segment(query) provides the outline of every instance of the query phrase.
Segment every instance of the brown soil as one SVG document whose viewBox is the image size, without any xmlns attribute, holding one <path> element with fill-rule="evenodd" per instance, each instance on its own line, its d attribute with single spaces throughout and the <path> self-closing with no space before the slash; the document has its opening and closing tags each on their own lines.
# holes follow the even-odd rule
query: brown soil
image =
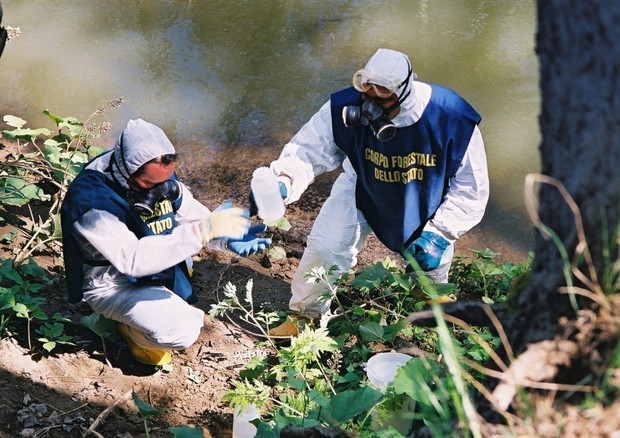
<svg viewBox="0 0 620 438">
<path fill-rule="evenodd" d="M 151 437 L 169 437 L 168 426 L 191 425 L 201 429 L 206 437 L 231 437 L 232 411 L 221 402 L 221 397 L 250 358 L 265 352 L 254 344 L 257 339 L 230 320 L 211 320 L 207 317 L 199 340 L 191 348 L 174 354 L 172 371 L 166 373 L 138 363 L 132 359 L 124 345 L 106 342 L 105 349 L 100 338 L 78 323 L 80 318 L 91 313 L 87 305 L 69 305 L 66 300 L 62 268 L 58 259 L 40 254 L 36 258 L 57 280 L 43 292 L 48 300 L 48 315 L 58 311 L 71 316 L 75 323 L 68 329 L 77 347 L 56 348 L 50 356 L 33 355 L 27 350 L 26 325 L 19 325 L 14 338 L 0 340 L 0 437 L 35 436 L 65 437 L 81 435 L 98 418 L 96 432 L 105 437 L 143 437 L 145 433 L 141 417 L 129 395 L 134 391 L 147 403 L 161 410 L 161 414 L 148 418 Z M 288 208 L 287 215 L 292 225 L 290 232 L 273 232 L 274 244 L 287 249 L 287 260 L 271 261 L 265 256 L 253 256 L 246 259 L 206 250 L 195 258 L 195 286 L 202 296 L 199 306 L 207 313 L 228 281 L 241 288 L 252 278 L 255 303 L 271 310 L 286 310 L 288 301 L 290 280 L 303 250 L 305 239 L 336 175 L 328 174 L 319 178 L 304 195 L 303 201 Z M 247 204 L 247 189 L 252 163 L 245 168 L 231 168 L 230 163 L 243 163 L 243 157 L 225 157 L 209 161 L 209 173 L 186 169 L 181 176 L 190 186 L 198 199 L 212 209 L 230 197 L 238 204 Z M 498 240 L 482 227 L 473 231 L 458 244 L 457 253 L 469 255 L 467 248 L 482 249 L 487 247 L 503 253 L 501 259 L 522 262 L 526 253 L 506 241 Z M 386 257 L 398 258 L 371 236 L 358 260 L 361 267 Z M 23 211 L 0 229 L 0 236 L 13 228 L 14 221 L 26 220 L 28 213 Z M 3 246 L 0 257 L 11 258 L 13 249 Z"/>
</svg>

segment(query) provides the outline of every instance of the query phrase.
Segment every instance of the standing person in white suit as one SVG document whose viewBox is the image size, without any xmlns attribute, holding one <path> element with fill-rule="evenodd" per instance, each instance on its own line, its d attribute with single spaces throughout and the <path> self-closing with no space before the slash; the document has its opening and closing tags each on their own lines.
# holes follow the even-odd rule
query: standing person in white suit
<svg viewBox="0 0 620 438">
<path fill-rule="evenodd" d="M 291 285 L 290 316 L 283 324 L 271 330 L 273 336 L 297 335 L 299 320 L 313 319 L 329 309 L 331 299 L 321 299 L 329 290 L 325 285 L 308 282 L 304 275 L 314 266 L 339 267 L 334 277 L 354 267 L 368 233 L 373 232 L 386 247 L 401 254 L 409 261 L 412 257 L 433 283 L 446 283 L 453 256 L 455 241 L 481 221 L 490 194 L 485 149 L 479 126 L 481 117 L 464 99 L 449 89 L 417 80 L 408 56 L 398 51 L 381 48 L 373 55 L 364 67 L 354 74 L 352 87 L 336 92 L 284 147 L 278 159 L 269 165 L 282 187 L 285 204 L 296 202 L 318 175 L 342 166 L 344 171 L 337 179 L 313 226 L 303 255 Z"/>
</svg>

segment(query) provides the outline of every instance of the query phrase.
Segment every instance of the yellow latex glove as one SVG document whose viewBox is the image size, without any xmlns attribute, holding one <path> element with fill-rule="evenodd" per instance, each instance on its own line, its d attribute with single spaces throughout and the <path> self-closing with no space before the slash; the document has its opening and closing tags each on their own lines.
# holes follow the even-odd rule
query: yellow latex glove
<svg viewBox="0 0 620 438">
<path fill-rule="evenodd" d="M 240 239 L 246 234 L 250 227 L 251 223 L 248 218 L 249 214 L 247 209 L 236 207 L 232 207 L 231 203 L 227 202 L 214 211 L 210 216 L 199 223 L 199 229 L 202 239 L 202 243 L 205 244 L 213 239 L 220 238 Z"/>
</svg>

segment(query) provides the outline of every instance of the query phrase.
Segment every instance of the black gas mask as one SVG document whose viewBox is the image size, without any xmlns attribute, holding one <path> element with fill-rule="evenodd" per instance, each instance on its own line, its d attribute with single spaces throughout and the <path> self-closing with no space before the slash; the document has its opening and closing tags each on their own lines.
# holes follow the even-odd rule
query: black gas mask
<svg viewBox="0 0 620 438">
<path fill-rule="evenodd" d="M 360 106 L 344 106 L 342 113 L 343 121 L 346 127 L 356 127 L 364 125 L 370 126 L 371 130 L 377 139 L 382 142 L 386 142 L 392 139 L 396 133 L 396 125 L 388 118 L 389 110 L 393 109 L 392 105 L 387 111 L 379 105 L 374 99 L 368 99 Z"/>
<path fill-rule="evenodd" d="M 149 216 L 154 213 L 155 205 L 159 202 L 167 199 L 173 202 L 179 199 L 182 193 L 182 188 L 180 183 L 176 180 L 167 180 L 147 190 L 143 190 L 138 192 L 131 190 L 128 193 L 128 200 L 132 208 L 132 210 L 142 216 Z"/>
</svg>

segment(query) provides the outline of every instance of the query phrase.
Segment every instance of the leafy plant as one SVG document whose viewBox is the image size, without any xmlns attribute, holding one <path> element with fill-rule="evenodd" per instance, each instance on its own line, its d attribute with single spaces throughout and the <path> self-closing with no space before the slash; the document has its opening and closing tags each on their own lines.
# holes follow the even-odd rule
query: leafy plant
<svg viewBox="0 0 620 438">
<path fill-rule="evenodd" d="M 46 322 L 36 330 L 36 333 L 42 336 L 38 340 L 43 343 L 43 349 L 48 352 L 51 352 L 58 344 L 75 346 L 75 344 L 71 341 L 72 337 L 64 333 L 64 324 L 60 322 L 56 322 L 52 324 Z"/>
<path fill-rule="evenodd" d="M 412 328 L 406 322 L 408 314 L 427 308 L 431 299 L 448 294 L 456 297 L 469 292 L 501 300 L 513 277 L 527 271 L 529 266 L 498 265 L 493 260 L 496 255 L 487 251 L 474 252 L 478 263 L 469 267 L 460 259 L 458 282 L 445 285 L 433 285 L 419 272 L 407 271 L 388 259 L 360 271 L 336 277 L 335 268 L 314 268 L 306 274 L 308 281 L 321 282 L 329 289 L 324 299 L 332 299 L 334 310 L 305 326 L 297 336 L 291 338 L 290 346 L 273 345 L 276 351 L 272 357 L 254 358 L 239 375 L 242 380 L 232 381 L 232 388 L 222 399 L 234 408 L 256 405 L 262 408 L 263 414 L 257 424 L 258 436 L 276 436 L 287 424 L 302 427 L 325 426 L 340 427 L 361 437 L 403 436 L 393 425 L 397 417 L 414 428 L 426 424 L 435 436 L 449 435 L 454 420 L 459 421 L 466 436 L 480 436 L 469 393 L 472 389 L 467 383 L 484 376 L 480 373 L 471 374 L 469 363 L 488 361 L 490 351 L 499 346 L 499 340 L 486 331 L 475 327 L 451 328 L 444 321 L 435 329 Z M 413 359 L 399 369 L 393 384 L 383 394 L 369 386 L 365 368 L 366 361 L 377 352 L 397 347 L 397 345 L 423 345 L 430 356 Z M 253 309 L 250 281 L 243 300 L 236 298 L 236 288 L 229 284 L 225 288 L 226 300 L 212 306 L 211 316 L 221 316 L 232 310 L 239 312 L 245 307 Z M 273 318 L 261 320 L 261 333 L 265 333 Z M 463 272 L 477 272 L 469 278 Z M 256 322 L 251 318 L 245 317 L 244 322 Z"/>
<path fill-rule="evenodd" d="M 109 123 L 91 123 L 92 119 L 110 109 L 119 107 L 124 102 L 121 98 L 104 103 L 83 123 L 73 117 L 61 117 L 47 110 L 42 111 L 56 125 L 56 133 L 44 128 L 32 129 L 26 127 L 27 121 L 12 115 L 4 115 L 3 120 L 11 129 L 2 130 L 2 136 L 15 142 L 16 150 L 8 155 L 0 165 L 0 222 L 15 208 L 27 207 L 31 215 L 30 225 L 11 230 L 2 236 L 2 241 L 13 246 L 16 254 L 13 259 L 0 259 L 0 336 L 15 336 L 14 323 L 19 319 L 25 320 L 28 347 L 32 350 L 32 325 L 36 322 L 43 322 L 35 330 L 44 352 L 49 353 L 59 345 L 72 345 L 71 337 L 65 334 L 64 327 L 70 321 L 59 315 L 54 315 L 52 323 L 44 308 L 47 300 L 38 293 L 43 288 L 53 282 L 44 270 L 33 261 L 31 256 L 40 248 L 48 248 L 55 256 L 61 252 L 59 244 L 61 238 L 60 207 L 67 187 L 89 158 L 104 151 L 92 145 L 90 141 L 109 129 Z M 43 211 L 38 216 L 34 216 L 34 211 Z"/>
<path fill-rule="evenodd" d="M 147 419 L 153 416 L 161 415 L 161 410 L 154 407 L 142 400 L 138 394 L 134 391 L 132 391 L 132 399 L 139 412 L 140 416 L 142 417 L 145 431 L 145 436 L 148 438 L 150 437 Z M 169 427 L 168 431 L 172 433 L 177 438 L 204 438 L 204 433 L 200 430 L 191 426 L 184 425 L 179 427 Z"/>
<path fill-rule="evenodd" d="M 31 324 L 33 320 L 47 321 L 48 317 L 42 307 L 46 300 L 42 297 L 34 295 L 44 286 L 51 283 L 51 279 L 47 275 L 46 271 L 39 267 L 34 260 L 30 258 L 27 263 L 15 268 L 13 260 L 8 259 L 0 260 L 0 277 L 4 279 L 0 288 L 0 311 L 2 315 L 2 322 L 3 334 L 10 334 L 11 322 L 16 318 L 21 318 L 27 320 L 27 340 L 29 349 L 32 349 L 31 334 Z"/>
<path fill-rule="evenodd" d="M 157 409 L 143 401 L 135 391 L 132 394 L 132 398 L 136 407 L 138 408 L 139 414 L 142 416 L 145 432 L 146 437 L 149 438 L 149 430 L 147 422 L 147 419 L 152 416 L 161 414 L 161 410 Z"/>
<path fill-rule="evenodd" d="M 488 249 L 482 250 L 471 250 L 474 255 L 468 263 L 468 257 L 460 256 L 455 256 L 450 273 L 450 281 L 456 285 L 459 295 L 465 297 L 473 299 L 479 299 L 488 304 L 505 302 L 509 290 L 514 279 L 527 273 L 531 268 L 532 253 L 530 253 L 527 261 L 523 264 L 503 263 L 499 264 L 494 261 L 499 254 Z"/>
<path fill-rule="evenodd" d="M 212 305 L 208 315 L 212 318 L 230 313 L 239 313 L 241 320 L 257 328 L 262 336 L 268 338 L 268 327 L 279 319 L 275 312 L 266 312 L 255 309 L 252 296 L 253 282 L 251 278 L 246 284 L 243 299 L 238 299 L 236 286 L 231 283 L 227 283 L 223 289 L 224 299 L 217 303 Z"/>
<path fill-rule="evenodd" d="M 39 248 L 50 246 L 53 252 L 61 237 L 60 220 L 59 212 L 62 200 L 69 184 L 89 159 L 101 153 L 104 149 L 92 145 L 91 141 L 110 128 L 110 123 L 90 123 L 92 118 L 102 114 L 110 108 L 116 108 L 123 104 L 123 98 L 105 102 L 83 123 L 74 117 L 61 117 L 48 110 L 42 112 L 56 124 L 57 132 L 53 133 L 47 128 L 30 129 L 25 127 L 27 121 L 12 115 L 5 115 L 2 120 L 13 129 L 2 130 L 2 137 L 16 141 L 18 152 L 11 153 L 0 165 L 0 219 L 4 216 L 10 206 L 19 207 L 37 202 L 39 206 L 44 206 L 46 213 L 31 218 L 32 224 L 30 229 L 24 227 L 20 229 L 25 243 L 14 259 L 15 264 L 19 264 Z"/>
</svg>

